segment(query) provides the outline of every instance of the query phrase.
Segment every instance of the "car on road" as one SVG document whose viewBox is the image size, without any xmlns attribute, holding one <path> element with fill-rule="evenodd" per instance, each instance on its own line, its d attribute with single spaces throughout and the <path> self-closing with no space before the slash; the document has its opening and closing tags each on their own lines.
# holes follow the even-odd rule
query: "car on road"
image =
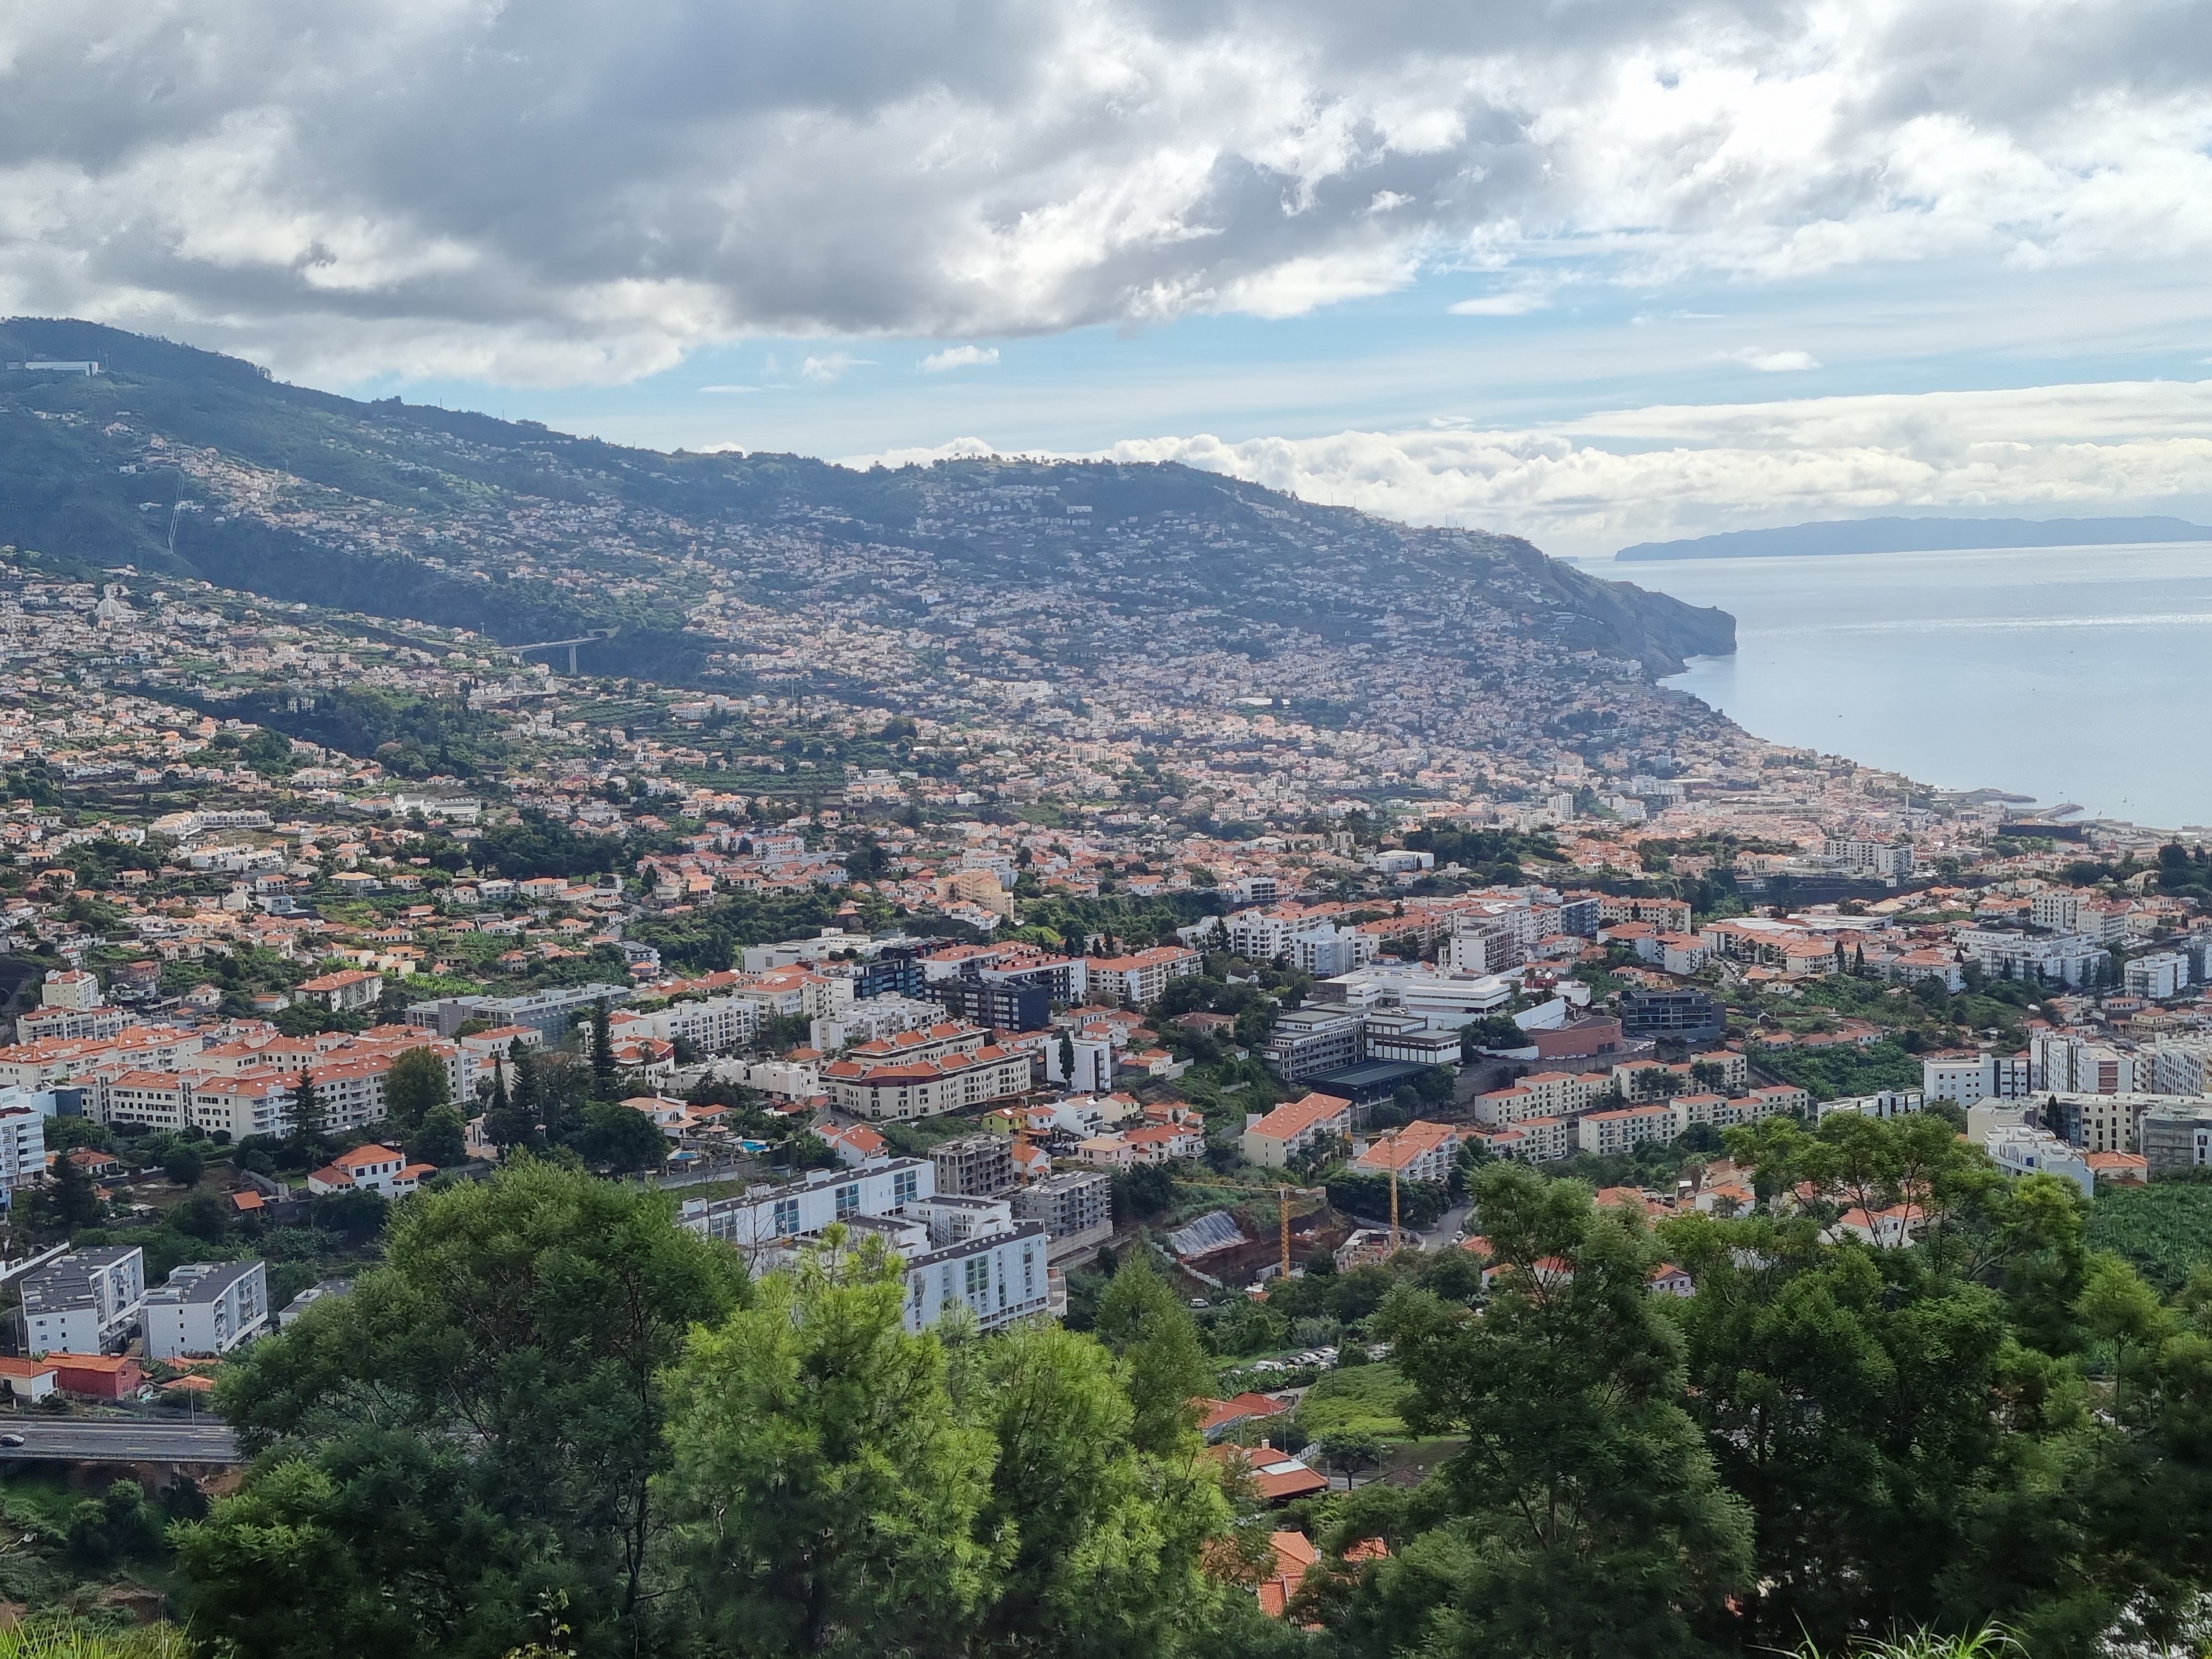
<svg viewBox="0 0 2212 1659">
<path fill-rule="evenodd" d="M 0 1448 L 20 1448 L 26 1444 L 26 1437 L 19 1432 L 9 1431 L 5 1433 L 0 1433 Z"/>
</svg>

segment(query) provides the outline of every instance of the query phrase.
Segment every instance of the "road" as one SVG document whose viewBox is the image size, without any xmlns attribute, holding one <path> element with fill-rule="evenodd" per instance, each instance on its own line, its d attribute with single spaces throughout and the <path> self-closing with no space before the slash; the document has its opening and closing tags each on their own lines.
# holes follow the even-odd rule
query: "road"
<svg viewBox="0 0 2212 1659">
<path fill-rule="evenodd" d="M 234 1463 L 241 1461 L 232 1431 L 222 1424 L 209 1421 L 167 1422 L 0 1416 L 0 1435 L 21 1435 L 25 1444 L 0 1447 L 0 1460 Z"/>
<path fill-rule="evenodd" d="M 1455 1205 L 1440 1218 L 1435 1227 L 1419 1235 L 1420 1248 L 1425 1252 L 1432 1252 L 1452 1247 L 1456 1242 L 1455 1234 L 1465 1226 L 1470 1206 L 1463 1201 Z"/>
</svg>

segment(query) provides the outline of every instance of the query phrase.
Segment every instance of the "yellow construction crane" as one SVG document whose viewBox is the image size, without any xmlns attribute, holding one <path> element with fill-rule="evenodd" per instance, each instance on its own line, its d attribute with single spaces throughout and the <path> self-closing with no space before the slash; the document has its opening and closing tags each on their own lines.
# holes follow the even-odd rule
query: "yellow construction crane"
<svg viewBox="0 0 2212 1659">
<path fill-rule="evenodd" d="M 1231 1191 L 1273 1192 L 1278 1200 L 1280 1273 L 1287 1279 L 1291 1269 L 1290 1206 L 1292 1196 L 1326 1196 L 1326 1188 L 1299 1188 L 1283 1183 L 1263 1184 L 1231 1182 L 1209 1178 L 1189 1181 L 1187 1185 Z M 1394 1220 L 1395 1224 L 1395 1184 L 1394 1181 Z"/>
</svg>

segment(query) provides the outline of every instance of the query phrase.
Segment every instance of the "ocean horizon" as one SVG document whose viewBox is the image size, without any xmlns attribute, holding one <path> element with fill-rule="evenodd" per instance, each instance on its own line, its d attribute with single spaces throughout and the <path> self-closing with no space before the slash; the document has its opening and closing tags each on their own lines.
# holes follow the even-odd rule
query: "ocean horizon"
<svg viewBox="0 0 2212 1659">
<path fill-rule="evenodd" d="M 2212 731 L 2188 700 L 2212 663 L 2212 541 L 2079 547 L 1577 562 L 1588 571 L 1730 611 L 1738 620 L 1738 650 L 1731 656 L 1696 659 L 1662 684 L 1692 693 L 1764 739 L 1841 754 L 1944 789 L 1996 788 L 2033 797 L 2042 807 L 2076 804 L 2087 814 L 2166 830 L 2212 824 Z"/>
</svg>

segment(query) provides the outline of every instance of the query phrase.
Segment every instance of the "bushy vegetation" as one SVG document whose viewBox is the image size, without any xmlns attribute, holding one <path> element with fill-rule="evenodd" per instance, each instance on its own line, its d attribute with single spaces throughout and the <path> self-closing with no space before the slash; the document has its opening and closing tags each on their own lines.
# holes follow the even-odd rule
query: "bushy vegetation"
<svg viewBox="0 0 2212 1659">
<path fill-rule="evenodd" d="M 2212 1263 L 2212 1183 L 2161 1180 L 2145 1186 L 2108 1184 L 2100 1187 L 2089 1216 L 2088 1239 L 2092 1246 L 2122 1256 L 2151 1284 L 2169 1293 L 2179 1290 L 2201 1265 Z"/>
</svg>

